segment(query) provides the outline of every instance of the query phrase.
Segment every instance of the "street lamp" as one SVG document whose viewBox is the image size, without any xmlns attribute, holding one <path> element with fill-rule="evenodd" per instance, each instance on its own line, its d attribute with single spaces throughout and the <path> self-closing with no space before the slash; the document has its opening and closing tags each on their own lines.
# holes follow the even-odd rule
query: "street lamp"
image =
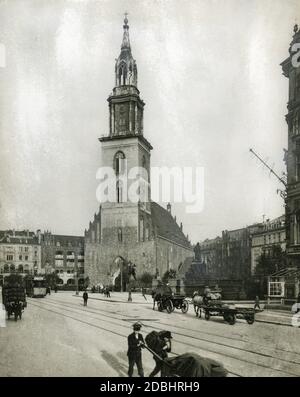
<svg viewBox="0 0 300 397">
<path fill-rule="evenodd" d="M 75 267 L 74 276 L 75 280 L 75 284 L 76 290 L 75 294 L 78 295 L 79 295 L 78 280 L 78 267 L 76 262 L 74 263 Z"/>
<path fill-rule="evenodd" d="M 130 275 L 129 274 L 128 289 L 128 302 L 132 302 L 131 287 L 131 280 L 132 276 Z"/>
<path fill-rule="evenodd" d="M 120 284 L 121 284 L 120 287 L 120 291 L 122 294 L 123 290 L 123 261 L 120 261 Z"/>
</svg>

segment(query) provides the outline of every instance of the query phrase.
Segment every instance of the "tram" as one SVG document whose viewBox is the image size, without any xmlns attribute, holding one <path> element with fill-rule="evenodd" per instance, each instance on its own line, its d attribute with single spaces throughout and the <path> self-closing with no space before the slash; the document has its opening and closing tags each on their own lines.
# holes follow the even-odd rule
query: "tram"
<svg viewBox="0 0 300 397">
<path fill-rule="evenodd" d="M 46 296 L 47 289 L 45 277 L 41 276 L 35 276 L 33 277 L 27 278 L 26 283 L 26 294 L 31 297 L 37 297 L 41 298 Z"/>
</svg>

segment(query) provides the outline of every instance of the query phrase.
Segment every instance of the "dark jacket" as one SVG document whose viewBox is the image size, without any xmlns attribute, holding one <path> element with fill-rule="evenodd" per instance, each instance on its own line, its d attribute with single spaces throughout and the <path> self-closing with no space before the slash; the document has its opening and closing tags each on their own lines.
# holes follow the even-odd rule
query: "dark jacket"
<svg viewBox="0 0 300 397">
<path fill-rule="evenodd" d="M 86 300 L 88 299 L 88 294 L 89 293 L 85 292 L 83 294 L 83 299 Z"/>
<path fill-rule="evenodd" d="M 138 333 L 138 340 L 136 337 L 134 332 L 128 336 L 128 350 L 127 355 L 132 357 L 136 357 L 140 355 L 141 355 L 141 346 L 137 346 L 139 342 L 144 344 L 144 340 L 142 334 Z"/>
<path fill-rule="evenodd" d="M 153 349 L 153 351 L 159 355 L 162 359 L 164 359 L 168 357 L 168 353 L 167 355 L 168 350 L 164 348 L 168 345 L 167 344 L 163 339 L 159 338 L 156 345 Z M 156 359 L 156 356 L 153 356 L 154 359 Z"/>
</svg>

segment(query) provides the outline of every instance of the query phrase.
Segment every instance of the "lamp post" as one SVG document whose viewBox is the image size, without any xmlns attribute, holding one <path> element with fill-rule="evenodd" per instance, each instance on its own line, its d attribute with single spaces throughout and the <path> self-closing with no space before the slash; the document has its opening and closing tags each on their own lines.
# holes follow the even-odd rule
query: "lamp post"
<svg viewBox="0 0 300 397">
<path fill-rule="evenodd" d="M 78 282 L 78 267 L 76 261 L 75 264 L 75 273 L 74 271 L 75 284 L 76 290 L 75 294 L 78 295 L 79 295 Z"/>
<path fill-rule="evenodd" d="M 123 261 L 120 261 L 120 292 L 123 292 Z"/>
<path fill-rule="evenodd" d="M 129 275 L 128 288 L 128 302 L 132 302 L 131 286 L 131 281 L 132 275 Z"/>
</svg>

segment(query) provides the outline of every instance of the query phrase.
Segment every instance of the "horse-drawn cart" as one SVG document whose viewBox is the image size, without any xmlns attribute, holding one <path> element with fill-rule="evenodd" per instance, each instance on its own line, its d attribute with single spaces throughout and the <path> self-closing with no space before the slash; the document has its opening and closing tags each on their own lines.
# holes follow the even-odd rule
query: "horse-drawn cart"
<svg viewBox="0 0 300 397">
<path fill-rule="evenodd" d="M 189 308 L 189 304 L 188 301 L 184 295 L 175 295 L 171 298 L 173 306 L 173 312 L 175 308 L 181 310 L 183 314 L 184 313 L 188 313 L 187 312 Z"/>
<path fill-rule="evenodd" d="M 214 303 L 202 306 L 206 320 L 209 320 L 211 316 L 219 316 L 223 317 L 225 321 L 231 325 L 235 324 L 237 318 L 244 318 L 248 324 L 253 324 L 255 320 L 255 313 L 254 309 L 250 308 L 238 308 L 227 305 L 221 303 L 217 305 L 214 301 Z M 201 318 L 201 312 L 200 315 Z"/>
<path fill-rule="evenodd" d="M 22 277 L 18 275 L 11 275 L 6 277 L 4 281 L 4 285 L 2 289 L 2 301 L 6 311 L 8 319 L 13 315 L 16 322 L 18 318 L 21 319 L 24 308 L 27 306 L 25 290 L 23 283 Z"/>
<path fill-rule="evenodd" d="M 229 305 L 222 302 L 221 298 L 221 294 L 209 292 L 201 295 L 195 290 L 193 297 L 193 303 L 196 316 L 202 317 L 201 316 L 203 310 L 206 321 L 208 320 L 213 316 L 218 316 L 223 317 L 225 321 L 234 326 L 237 318 L 241 318 L 245 319 L 248 324 L 253 324 L 255 320 L 255 310 L 252 308 L 241 307 L 237 307 L 234 305 Z"/>
<path fill-rule="evenodd" d="M 169 313 L 171 313 L 176 309 L 182 310 L 182 313 L 187 313 L 189 306 L 188 301 L 184 295 L 174 295 L 171 289 L 168 285 L 162 283 L 152 292 L 153 302 L 153 311 L 155 308 L 155 301 L 157 304 L 158 310 L 161 311 L 165 310 Z"/>
</svg>

